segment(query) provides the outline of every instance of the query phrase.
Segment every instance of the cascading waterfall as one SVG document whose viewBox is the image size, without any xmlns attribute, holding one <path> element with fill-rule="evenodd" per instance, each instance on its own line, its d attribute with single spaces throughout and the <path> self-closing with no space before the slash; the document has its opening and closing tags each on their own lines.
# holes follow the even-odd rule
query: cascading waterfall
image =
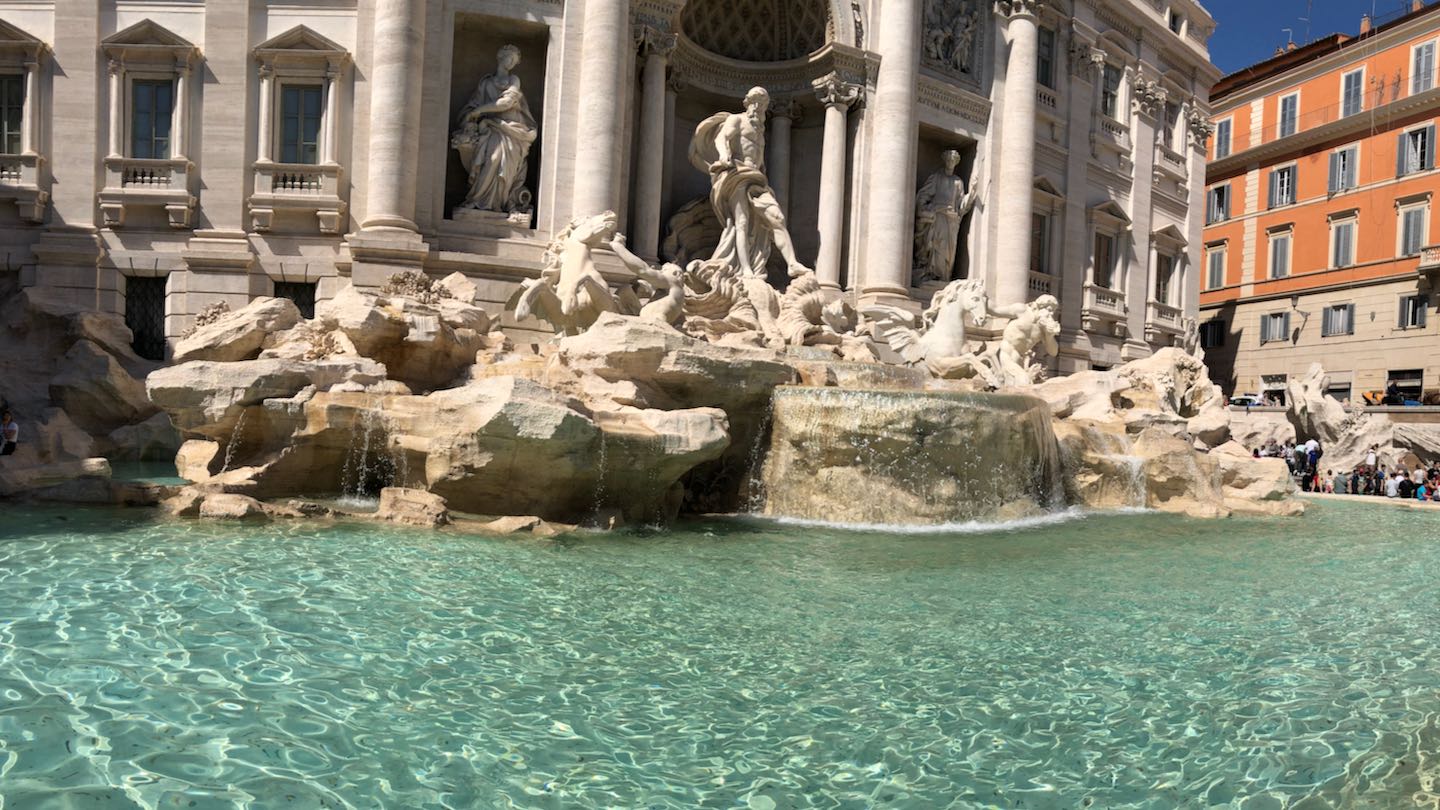
<svg viewBox="0 0 1440 810">
<path fill-rule="evenodd" d="M 599 439 L 597 471 L 597 477 L 593 495 L 593 502 L 592 513 L 597 524 L 600 520 L 606 495 L 606 480 L 608 473 L 608 452 L 606 431 L 602 429 L 599 433 Z"/>
<path fill-rule="evenodd" d="M 763 471 L 765 451 L 770 435 L 773 417 L 773 400 L 767 404 L 763 417 L 751 443 L 747 457 L 741 502 L 745 504 L 745 512 L 752 514 L 763 513 L 765 501 L 765 491 Z"/>
<path fill-rule="evenodd" d="M 370 397 L 357 412 L 352 430 L 352 439 L 343 465 L 340 484 L 343 501 L 353 506 L 374 506 L 379 490 L 387 486 L 402 486 L 409 482 L 408 460 L 402 447 L 391 439 L 395 434 L 391 420 L 384 414 L 377 397 Z"/>
<path fill-rule="evenodd" d="M 778 388 L 773 397 L 770 447 L 763 468 L 764 514 L 828 522 L 937 524 L 1027 516 L 1064 506 L 1063 468 L 1048 409 L 1042 401 L 1026 396 L 959 392 L 847 390 L 815 387 Z"/>
<path fill-rule="evenodd" d="M 247 408 L 241 410 L 230 437 L 226 444 L 222 466 L 219 474 L 224 474 L 230 470 L 234 457 L 235 449 L 241 441 L 248 412 Z"/>
</svg>

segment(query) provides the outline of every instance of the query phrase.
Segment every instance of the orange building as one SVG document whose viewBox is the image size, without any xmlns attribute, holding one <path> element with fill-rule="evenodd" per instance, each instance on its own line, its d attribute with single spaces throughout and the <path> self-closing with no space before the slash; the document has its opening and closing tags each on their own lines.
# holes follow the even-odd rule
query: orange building
<svg viewBox="0 0 1440 810">
<path fill-rule="evenodd" d="M 1287 379 L 1301 375 L 1317 360 L 1329 372 L 1331 393 L 1342 399 L 1397 385 L 1409 398 L 1440 391 L 1440 319 L 1427 315 L 1440 300 L 1440 254 L 1435 223 L 1440 174 L 1436 169 L 1436 124 L 1440 117 L 1437 52 L 1440 48 L 1440 6 L 1412 0 L 1408 9 L 1388 20 L 1361 19 L 1358 35 L 1334 34 L 1223 78 L 1213 89 L 1201 290 L 1201 339 L 1214 380 L 1232 394 L 1257 393 L 1281 400 Z"/>
</svg>

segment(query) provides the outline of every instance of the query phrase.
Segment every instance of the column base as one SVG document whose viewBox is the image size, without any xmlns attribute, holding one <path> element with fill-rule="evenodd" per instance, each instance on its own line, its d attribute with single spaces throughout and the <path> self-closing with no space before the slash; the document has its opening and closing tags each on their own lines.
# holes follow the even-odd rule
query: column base
<svg viewBox="0 0 1440 810">
<path fill-rule="evenodd" d="M 366 228 L 361 232 L 347 236 L 346 241 L 351 258 L 350 275 L 351 283 L 358 288 L 379 288 L 385 286 L 392 275 L 402 272 L 424 272 L 424 265 L 431 248 L 419 234 L 412 231 L 383 229 L 377 230 Z"/>
</svg>

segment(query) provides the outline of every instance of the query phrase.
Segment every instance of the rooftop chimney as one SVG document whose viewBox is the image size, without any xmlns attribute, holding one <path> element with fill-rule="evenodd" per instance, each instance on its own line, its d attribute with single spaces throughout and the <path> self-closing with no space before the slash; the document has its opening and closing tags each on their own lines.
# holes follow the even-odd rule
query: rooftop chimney
<svg viewBox="0 0 1440 810">
<path fill-rule="evenodd" d="M 1360 24 L 1359 35 L 1363 36 L 1371 32 L 1372 26 L 1372 21 L 1370 15 L 1367 14 L 1362 16 L 1362 19 Z"/>
<path fill-rule="evenodd" d="M 1297 50 L 1299 46 L 1293 41 L 1290 41 L 1286 47 L 1286 51 L 1293 51 Z"/>
<path fill-rule="evenodd" d="M 1423 0 L 1411 0 L 1411 7 L 1410 9 L 1411 13 L 1417 12 L 1423 9 L 1425 4 Z"/>
</svg>

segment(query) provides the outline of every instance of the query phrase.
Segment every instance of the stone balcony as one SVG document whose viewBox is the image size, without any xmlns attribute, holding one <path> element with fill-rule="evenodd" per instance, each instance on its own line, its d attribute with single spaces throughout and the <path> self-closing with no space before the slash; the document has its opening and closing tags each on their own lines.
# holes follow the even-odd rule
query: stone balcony
<svg viewBox="0 0 1440 810">
<path fill-rule="evenodd" d="M 1128 309 L 1125 293 L 1087 282 L 1084 287 L 1084 299 L 1082 307 L 1082 327 L 1085 331 L 1099 334 L 1125 337 L 1128 333 L 1126 322 L 1128 315 Z"/>
<path fill-rule="evenodd" d="M 1058 280 L 1055 276 L 1045 273 L 1029 271 L 1028 278 L 1028 289 L 1030 301 L 1042 295 L 1050 295 L 1057 296 Z"/>
<path fill-rule="evenodd" d="M 1175 338 L 1184 337 L 1184 314 L 1182 309 L 1166 304 L 1154 301 L 1149 301 L 1147 307 L 1145 334 L 1146 341 L 1153 344 L 1172 345 Z"/>
<path fill-rule="evenodd" d="M 104 227 L 123 227 L 129 209 L 151 206 L 164 208 L 171 227 L 179 229 L 189 228 L 196 200 L 190 191 L 194 164 L 184 158 L 146 159 L 107 157 L 105 161 L 106 183 L 98 195 Z"/>
<path fill-rule="evenodd" d="M 36 223 L 43 222 L 49 194 L 40 188 L 40 175 L 45 159 L 35 154 L 0 155 L 0 200 L 11 200 L 16 204 L 23 219 Z"/>
<path fill-rule="evenodd" d="M 1429 279 L 1433 288 L 1440 280 L 1440 245 L 1433 245 L 1422 248 L 1418 265 L 1418 273 L 1423 277 Z"/>
<path fill-rule="evenodd" d="M 340 234 L 345 218 L 346 205 L 340 196 L 340 184 L 343 177 L 343 168 L 337 164 L 289 164 L 264 161 L 254 164 L 254 191 L 249 202 L 252 226 L 255 231 L 266 232 L 272 228 L 276 211 L 288 211 L 311 213 L 316 217 L 320 233 L 329 235 Z"/>
</svg>

